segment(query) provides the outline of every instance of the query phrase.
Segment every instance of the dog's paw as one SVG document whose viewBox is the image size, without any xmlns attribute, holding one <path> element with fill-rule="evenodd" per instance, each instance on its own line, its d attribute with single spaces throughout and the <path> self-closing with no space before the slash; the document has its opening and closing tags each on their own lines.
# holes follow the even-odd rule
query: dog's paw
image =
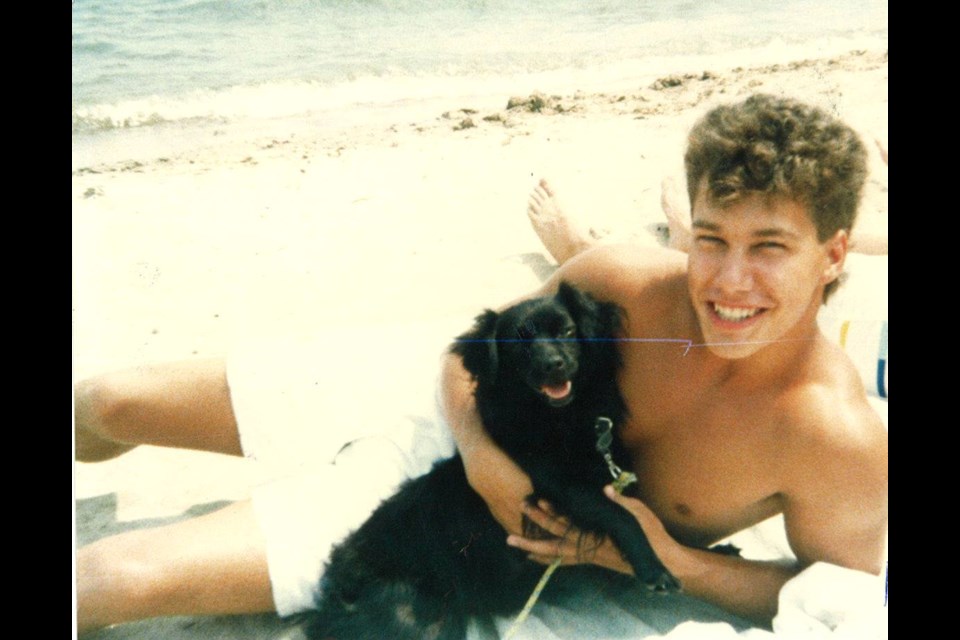
<svg viewBox="0 0 960 640">
<path fill-rule="evenodd" d="M 554 539 L 557 537 L 535 523 L 527 516 L 523 514 L 522 519 L 522 531 L 524 537 L 533 540 L 545 540 Z"/>
<path fill-rule="evenodd" d="M 657 593 L 672 593 L 681 591 L 682 587 L 681 582 L 665 569 L 660 572 L 643 579 L 643 583 L 649 591 Z"/>
</svg>

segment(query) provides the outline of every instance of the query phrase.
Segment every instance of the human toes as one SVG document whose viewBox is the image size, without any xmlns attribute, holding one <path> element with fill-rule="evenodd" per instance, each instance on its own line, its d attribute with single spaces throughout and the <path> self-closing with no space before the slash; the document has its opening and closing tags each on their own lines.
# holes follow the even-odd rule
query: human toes
<svg viewBox="0 0 960 640">
<path fill-rule="evenodd" d="M 544 196 L 536 191 L 531 193 L 528 199 L 528 205 L 527 210 L 529 215 L 538 216 L 543 212 Z"/>
<path fill-rule="evenodd" d="M 528 200 L 528 213 L 535 216 L 539 216 L 545 213 L 546 206 L 548 201 L 552 196 L 542 185 L 538 185 L 531 193 Z"/>
</svg>

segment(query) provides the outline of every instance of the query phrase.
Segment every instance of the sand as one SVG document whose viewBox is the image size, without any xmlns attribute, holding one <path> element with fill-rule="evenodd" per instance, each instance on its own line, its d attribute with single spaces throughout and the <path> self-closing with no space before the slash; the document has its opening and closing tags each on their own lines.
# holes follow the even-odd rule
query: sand
<svg viewBox="0 0 960 640">
<path fill-rule="evenodd" d="M 600 234 L 654 246 L 664 242 L 659 184 L 663 175 L 680 173 L 685 132 L 708 107 L 759 91 L 798 97 L 831 110 L 869 137 L 887 141 L 887 51 L 861 51 L 830 59 L 811 59 L 758 68 L 706 69 L 702 73 L 666 75 L 654 83 L 571 87 L 562 92 L 489 97 L 471 103 L 386 112 L 335 127 L 305 118 L 239 130 L 227 124 L 186 140 L 171 131 L 146 132 L 122 148 L 75 146 L 73 166 L 73 355 L 75 379 L 111 369 L 173 359 L 222 357 L 238 344 L 278 335 L 297 340 L 324 332 L 408 324 L 429 328 L 447 339 L 462 330 L 484 306 L 498 306 L 536 287 L 554 266 L 525 218 L 527 196 L 540 177 L 550 177 L 567 209 Z M 143 447 L 110 462 L 74 465 L 78 544 L 122 530 L 188 516 L 245 497 L 260 477 L 249 461 L 202 453 Z M 216 638 L 271 637 L 284 631 L 272 616 L 206 619 L 180 618 L 118 626 L 89 636 L 96 638 Z M 871 177 L 859 227 L 873 233 L 886 231 L 886 167 L 871 144 Z"/>
</svg>

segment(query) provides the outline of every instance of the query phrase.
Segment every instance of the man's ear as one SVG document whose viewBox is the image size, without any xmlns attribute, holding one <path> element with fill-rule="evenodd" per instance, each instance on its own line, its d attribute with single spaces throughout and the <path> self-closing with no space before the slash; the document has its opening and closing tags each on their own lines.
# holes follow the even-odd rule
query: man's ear
<svg viewBox="0 0 960 640">
<path fill-rule="evenodd" d="M 843 271 L 846 256 L 848 252 L 849 234 L 847 230 L 841 229 L 825 242 L 826 254 L 826 263 L 822 274 L 821 283 L 825 285 L 839 278 Z"/>
</svg>

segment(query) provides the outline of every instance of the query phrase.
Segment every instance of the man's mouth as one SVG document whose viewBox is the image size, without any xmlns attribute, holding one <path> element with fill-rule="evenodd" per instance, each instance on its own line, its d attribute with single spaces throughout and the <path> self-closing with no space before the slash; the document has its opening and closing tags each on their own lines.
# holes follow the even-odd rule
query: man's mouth
<svg viewBox="0 0 960 640">
<path fill-rule="evenodd" d="M 572 381 L 568 380 L 555 384 L 545 384 L 540 387 L 540 391 L 545 395 L 552 406 L 558 407 L 566 405 L 573 399 L 572 386 Z"/>
<path fill-rule="evenodd" d="M 713 302 L 710 307 L 716 316 L 723 321 L 736 323 L 743 322 L 752 318 L 766 310 L 759 307 L 732 307 Z"/>
</svg>

